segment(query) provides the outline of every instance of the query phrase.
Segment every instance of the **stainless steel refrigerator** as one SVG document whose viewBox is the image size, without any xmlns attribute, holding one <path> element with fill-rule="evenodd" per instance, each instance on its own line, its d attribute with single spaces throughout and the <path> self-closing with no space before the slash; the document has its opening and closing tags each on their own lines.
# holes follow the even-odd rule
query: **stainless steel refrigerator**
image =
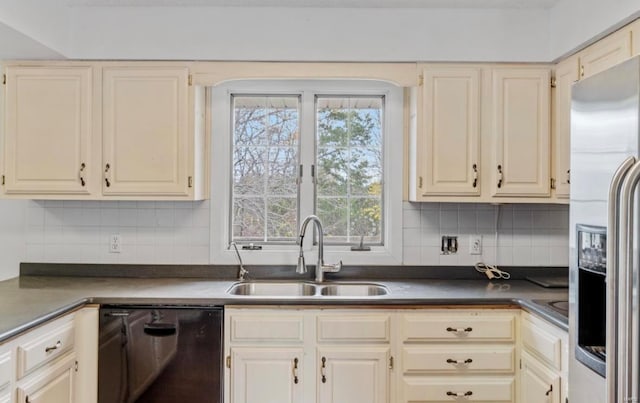
<svg viewBox="0 0 640 403">
<path fill-rule="evenodd" d="M 569 242 L 570 252 L 570 334 L 569 401 L 581 403 L 609 403 L 638 402 L 638 360 L 640 352 L 638 341 L 638 245 L 640 238 L 638 219 L 640 195 L 637 190 L 640 177 L 639 147 L 640 139 L 640 59 L 636 57 L 575 84 L 572 90 L 571 125 L 571 186 Z"/>
</svg>

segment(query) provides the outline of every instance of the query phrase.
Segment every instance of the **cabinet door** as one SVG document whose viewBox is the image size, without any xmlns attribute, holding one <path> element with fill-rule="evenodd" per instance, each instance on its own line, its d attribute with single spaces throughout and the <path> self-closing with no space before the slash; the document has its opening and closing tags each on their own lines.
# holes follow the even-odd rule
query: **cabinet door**
<svg viewBox="0 0 640 403">
<path fill-rule="evenodd" d="M 573 83 L 579 79 L 579 64 L 577 58 L 570 58 L 558 64 L 555 70 L 555 88 L 553 100 L 553 170 L 552 175 L 555 186 L 555 195 L 559 198 L 568 198 L 570 191 L 570 129 L 571 101 L 571 90 Z"/>
<path fill-rule="evenodd" d="M 631 57 L 632 53 L 631 44 L 631 33 L 629 29 L 623 28 L 590 46 L 580 53 L 580 78 L 585 78 L 607 69 Z"/>
<path fill-rule="evenodd" d="M 91 143 L 91 83 L 92 69 L 87 67 L 16 67 L 7 67 L 4 169 L 5 178 L 4 191 L 8 194 L 52 194 L 65 195 L 76 194 L 80 195 L 89 193 L 88 179 L 87 175 L 92 168 L 89 160 Z"/>
<path fill-rule="evenodd" d="M 389 372 L 388 368 L 390 352 L 388 347 L 363 348 L 357 347 L 323 347 L 318 349 L 317 359 L 318 373 L 318 403 L 385 403 L 389 401 Z"/>
<path fill-rule="evenodd" d="M 494 162 L 491 168 L 493 173 L 493 196 L 549 196 L 550 192 L 550 71 L 545 68 L 495 68 L 493 72 L 493 110 Z"/>
<path fill-rule="evenodd" d="M 418 156 L 419 163 L 424 166 L 425 181 L 422 190 L 424 195 L 480 195 L 480 186 L 478 181 L 480 154 L 479 156 L 480 69 L 467 67 L 428 67 L 423 70 L 424 85 L 422 96 L 423 102 L 422 119 L 423 143 Z"/>
<path fill-rule="evenodd" d="M 17 401 L 20 403 L 71 403 L 75 402 L 73 391 L 75 376 L 75 356 L 70 354 L 50 366 L 45 367 L 30 377 L 24 382 L 18 385 L 17 392 Z"/>
<path fill-rule="evenodd" d="M 190 157 L 188 114 L 188 70 L 184 68 L 153 68 L 107 67 L 103 71 L 103 195 L 132 195 L 189 196 L 189 165 Z"/>
<path fill-rule="evenodd" d="M 303 392 L 304 387 L 303 370 L 303 349 L 278 347 L 268 348 L 231 348 L 231 371 L 230 402 L 235 403 L 304 403 Z"/>
<path fill-rule="evenodd" d="M 521 373 L 521 401 L 528 403 L 560 403 L 560 378 L 559 374 L 553 371 L 523 351 L 521 359 L 522 368 Z"/>
</svg>

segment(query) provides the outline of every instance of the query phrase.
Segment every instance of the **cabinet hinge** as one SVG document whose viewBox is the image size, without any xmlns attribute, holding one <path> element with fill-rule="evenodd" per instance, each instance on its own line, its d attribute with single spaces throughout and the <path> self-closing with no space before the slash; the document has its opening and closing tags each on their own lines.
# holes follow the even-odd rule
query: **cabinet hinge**
<svg viewBox="0 0 640 403">
<path fill-rule="evenodd" d="M 580 68 L 580 77 L 584 77 L 585 75 L 585 70 L 584 65 L 581 65 Z"/>
<path fill-rule="evenodd" d="M 190 74 L 189 73 L 188 80 L 188 85 L 191 86 L 193 85 L 193 76 Z"/>
<path fill-rule="evenodd" d="M 423 178 L 421 175 L 419 178 L 419 182 L 418 187 L 421 189 L 423 186 Z"/>
<path fill-rule="evenodd" d="M 550 82 L 551 89 L 552 88 L 556 88 L 557 82 L 557 81 L 555 77 L 551 77 Z"/>
<path fill-rule="evenodd" d="M 76 359 L 74 366 L 75 372 L 78 372 L 78 362 Z"/>
<path fill-rule="evenodd" d="M 550 188 L 552 189 L 556 189 L 556 182 L 555 178 L 550 178 Z"/>
<path fill-rule="evenodd" d="M 188 187 L 191 188 L 193 187 L 193 178 L 194 177 L 190 176 L 188 178 Z"/>
<path fill-rule="evenodd" d="M 423 86 L 424 84 L 424 75 L 422 74 L 419 75 L 418 84 L 419 86 Z"/>
<path fill-rule="evenodd" d="M 5 183 L 5 175 L 2 175 L 2 184 L 4 187 Z"/>
<path fill-rule="evenodd" d="M 519 369 L 522 369 L 522 361 L 520 358 L 519 363 Z"/>
<path fill-rule="evenodd" d="M 226 357 L 226 364 L 227 368 L 231 369 L 231 357 L 230 355 Z"/>
<path fill-rule="evenodd" d="M 389 358 L 389 369 L 393 370 L 394 366 L 394 358 L 395 357 L 391 356 Z"/>
</svg>

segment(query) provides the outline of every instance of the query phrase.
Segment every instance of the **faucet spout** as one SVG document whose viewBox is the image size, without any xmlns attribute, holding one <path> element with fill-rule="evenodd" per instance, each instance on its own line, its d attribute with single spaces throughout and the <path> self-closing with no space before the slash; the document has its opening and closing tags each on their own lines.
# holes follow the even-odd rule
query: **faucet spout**
<svg viewBox="0 0 640 403">
<path fill-rule="evenodd" d="M 299 237 L 300 249 L 300 255 L 298 261 L 297 272 L 302 273 L 306 272 L 306 267 L 302 268 L 301 266 L 304 266 L 303 241 L 307 227 L 310 222 L 314 222 L 318 235 L 318 257 L 316 267 L 316 282 L 321 283 L 324 279 L 324 272 L 336 272 L 340 270 L 342 266 L 342 262 L 335 265 L 325 265 L 324 260 L 323 229 L 321 221 L 318 216 L 312 215 L 307 216 L 302 223 Z"/>
</svg>

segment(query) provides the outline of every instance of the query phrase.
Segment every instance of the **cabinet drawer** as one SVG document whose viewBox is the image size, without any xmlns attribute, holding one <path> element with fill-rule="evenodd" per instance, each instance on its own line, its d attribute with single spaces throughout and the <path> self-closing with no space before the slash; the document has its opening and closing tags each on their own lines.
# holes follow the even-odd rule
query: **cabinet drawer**
<svg viewBox="0 0 640 403">
<path fill-rule="evenodd" d="M 303 343 L 303 315 L 279 314 L 280 315 L 271 314 L 262 314 L 252 313 L 250 314 L 235 314 L 230 317 L 230 337 L 232 342 L 251 342 L 262 341 L 284 343 Z"/>
<path fill-rule="evenodd" d="M 388 314 L 380 315 L 344 315 L 338 316 L 333 314 L 325 316 L 319 316 L 317 320 L 318 338 L 319 342 L 327 341 L 334 342 L 348 342 L 352 341 L 372 343 L 388 343 L 390 338 L 390 317 Z"/>
<path fill-rule="evenodd" d="M 561 337 L 545 330 L 544 325 L 527 320 L 523 320 L 521 328 L 522 341 L 525 348 L 543 361 L 557 369 L 561 369 L 562 353 L 562 341 Z"/>
<path fill-rule="evenodd" d="M 19 342 L 17 350 L 17 375 L 19 379 L 34 369 L 60 356 L 67 351 L 72 350 L 74 343 L 74 325 L 72 321 L 65 321 L 64 323 L 54 322 L 51 327 L 47 326 L 40 329 L 40 331 L 35 331 L 33 337 L 26 336 L 23 342 Z"/>
<path fill-rule="evenodd" d="M 6 388 L 11 380 L 12 366 L 11 356 L 11 352 L 9 351 L 0 354 L 0 393 L 5 388 Z"/>
<path fill-rule="evenodd" d="M 516 317 L 513 313 L 499 314 L 440 312 L 412 314 L 402 315 L 403 342 L 428 341 L 446 341 L 465 340 L 488 341 L 513 341 L 515 337 L 515 331 Z"/>
<path fill-rule="evenodd" d="M 426 373 L 451 373 L 460 374 L 478 372 L 487 373 L 491 372 L 502 373 L 513 373 L 515 369 L 515 348 L 511 346 L 473 346 L 429 345 L 427 346 L 404 346 L 402 355 L 403 371 L 406 375 Z"/>
<path fill-rule="evenodd" d="M 510 377 L 491 378 L 485 377 L 446 378 L 442 377 L 434 378 L 410 378 L 406 377 L 403 381 L 404 396 L 402 400 L 403 403 L 440 402 L 450 402 L 455 401 L 464 402 L 468 401 L 479 402 L 513 402 L 515 398 L 515 383 L 514 378 Z"/>
</svg>

